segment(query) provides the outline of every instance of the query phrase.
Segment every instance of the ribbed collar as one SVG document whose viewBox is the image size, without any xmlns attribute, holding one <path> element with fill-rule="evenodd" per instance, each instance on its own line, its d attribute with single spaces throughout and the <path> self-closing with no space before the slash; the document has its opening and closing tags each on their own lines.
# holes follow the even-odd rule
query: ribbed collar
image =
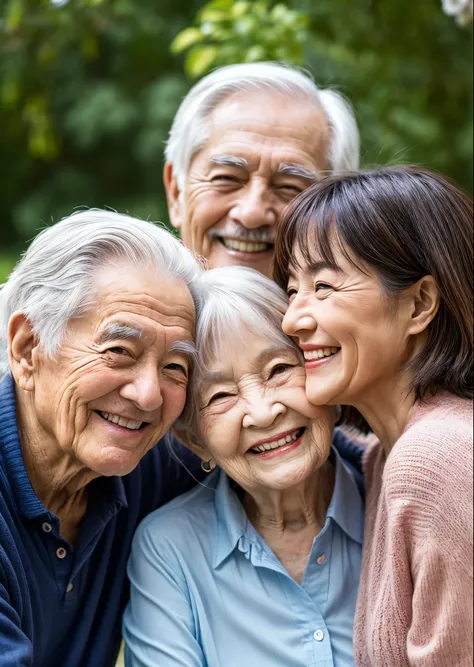
<svg viewBox="0 0 474 667">
<path fill-rule="evenodd" d="M 29 519 L 35 518 L 48 512 L 47 508 L 40 501 L 32 487 L 27 474 L 23 459 L 19 435 L 16 411 L 15 384 L 12 375 L 8 374 L 0 384 L 0 444 L 2 455 L 5 461 L 9 483 L 20 514 Z"/>
<path fill-rule="evenodd" d="M 46 514 L 54 516 L 43 504 L 36 494 L 31 484 L 24 464 L 19 434 L 16 409 L 15 384 L 11 373 L 0 382 L 0 456 L 4 461 L 4 465 L 7 471 L 8 481 L 16 504 L 21 515 L 28 519 L 33 519 Z M 115 505 L 115 511 L 127 505 L 126 495 L 123 483 L 120 477 L 112 477 L 110 478 L 99 478 L 92 487 L 96 490 L 99 485 L 101 489 L 99 504 Z"/>
</svg>

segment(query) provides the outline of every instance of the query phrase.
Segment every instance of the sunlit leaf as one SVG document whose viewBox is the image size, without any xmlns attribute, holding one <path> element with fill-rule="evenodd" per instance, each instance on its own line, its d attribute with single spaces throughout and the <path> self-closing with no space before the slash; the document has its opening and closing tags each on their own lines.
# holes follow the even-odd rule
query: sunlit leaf
<svg viewBox="0 0 474 667">
<path fill-rule="evenodd" d="M 218 49 L 214 46 L 204 46 L 202 47 L 194 47 L 189 54 L 185 62 L 185 67 L 188 75 L 194 78 L 201 76 L 205 72 L 214 64 L 218 54 Z"/>
<path fill-rule="evenodd" d="M 23 16 L 24 8 L 23 4 L 23 0 L 9 0 L 7 7 L 6 13 L 5 26 L 6 31 L 11 31 L 17 28 L 20 24 Z"/>
<path fill-rule="evenodd" d="M 202 40 L 203 34 L 199 28 L 195 27 L 189 27 L 180 32 L 175 38 L 172 42 L 170 48 L 173 53 L 179 53 Z"/>
</svg>

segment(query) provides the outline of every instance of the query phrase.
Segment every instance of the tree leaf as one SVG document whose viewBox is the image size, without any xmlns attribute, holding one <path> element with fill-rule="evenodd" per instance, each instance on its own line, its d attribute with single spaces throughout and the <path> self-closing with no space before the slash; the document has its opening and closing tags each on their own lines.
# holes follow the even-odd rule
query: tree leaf
<svg viewBox="0 0 474 667">
<path fill-rule="evenodd" d="M 180 32 L 174 39 L 171 44 L 170 48 L 172 53 L 181 53 L 181 52 L 197 43 L 203 39 L 203 35 L 200 29 L 196 27 L 189 27 Z"/>
<path fill-rule="evenodd" d="M 202 47 L 196 47 L 192 49 L 185 61 L 185 66 L 187 74 L 193 78 L 196 78 L 204 74 L 214 63 L 218 55 L 218 48 L 215 46 L 204 46 Z"/>
</svg>

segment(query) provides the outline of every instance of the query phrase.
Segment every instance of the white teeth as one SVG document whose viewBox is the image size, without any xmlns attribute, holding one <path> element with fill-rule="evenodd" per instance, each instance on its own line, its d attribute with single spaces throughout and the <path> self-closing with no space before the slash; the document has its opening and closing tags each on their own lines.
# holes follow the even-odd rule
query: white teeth
<svg viewBox="0 0 474 667">
<path fill-rule="evenodd" d="M 101 416 L 105 419 L 120 426 L 133 430 L 138 430 L 142 426 L 143 422 L 133 421 L 135 420 L 129 420 L 114 414 L 110 413 L 100 412 Z"/>
<path fill-rule="evenodd" d="M 292 433 L 287 435 L 287 436 L 276 441 L 269 442 L 253 447 L 253 451 L 259 452 L 261 453 L 267 451 L 272 450 L 290 443 L 291 442 L 296 440 L 298 436 L 300 429 Z"/>
<path fill-rule="evenodd" d="M 332 356 L 338 352 L 340 348 L 334 347 L 327 347 L 325 348 L 321 348 L 313 350 L 304 351 L 304 356 L 305 360 L 309 360 L 320 359 L 326 357 Z"/>
<path fill-rule="evenodd" d="M 243 252 L 247 252 L 254 253 L 263 251 L 267 249 L 269 244 L 265 243 L 258 243 L 246 242 L 233 239 L 227 239 L 223 238 L 222 241 L 227 248 Z"/>
</svg>

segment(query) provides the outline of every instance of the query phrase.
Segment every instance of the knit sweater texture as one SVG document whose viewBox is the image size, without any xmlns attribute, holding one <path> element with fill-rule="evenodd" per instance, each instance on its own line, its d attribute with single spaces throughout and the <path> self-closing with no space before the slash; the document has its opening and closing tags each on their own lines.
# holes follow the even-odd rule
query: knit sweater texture
<svg viewBox="0 0 474 667">
<path fill-rule="evenodd" d="M 445 392 L 418 404 L 408 425 L 388 456 L 378 442 L 369 446 L 364 457 L 367 493 L 363 561 L 354 632 L 355 656 L 358 667 L 472 667 L 473 659 L 473 403 Z"/>
</svg>

